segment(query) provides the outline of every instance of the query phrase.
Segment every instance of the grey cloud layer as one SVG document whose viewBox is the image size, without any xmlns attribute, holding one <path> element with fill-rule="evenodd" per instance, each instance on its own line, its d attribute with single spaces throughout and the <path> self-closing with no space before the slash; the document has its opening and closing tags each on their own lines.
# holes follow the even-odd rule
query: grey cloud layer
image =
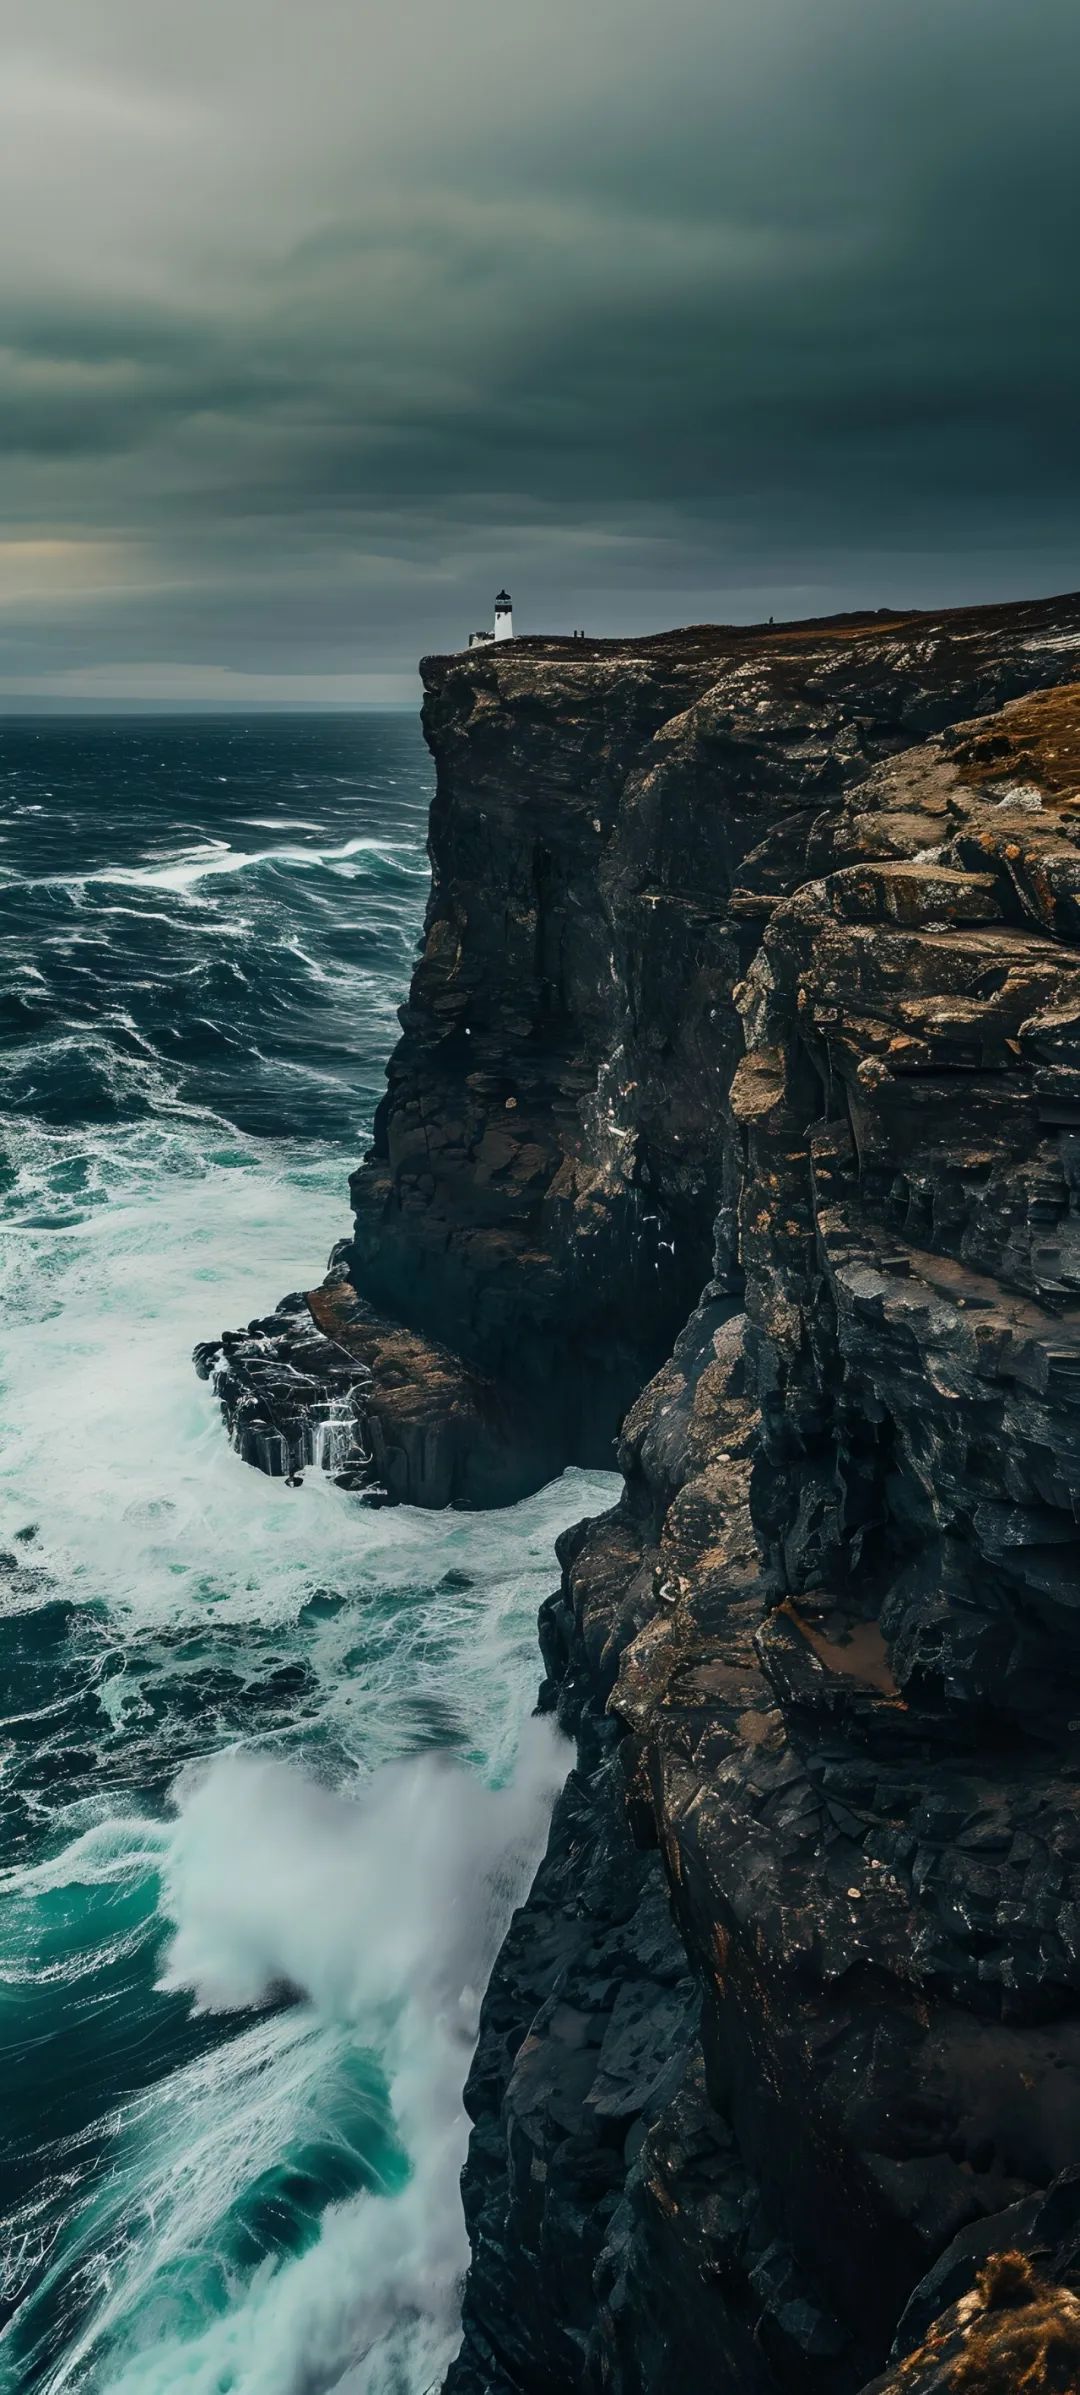
<svg viewBox="0 0 1080 2395">
<path fill-rule="evenodd" d="M 145 693 L 202 672 L 283 678 L 408 672 L 419 649 L 459 639 L 508 577 L 524 620 L 632 629 L 679 617 L 956 597 L 1078 582 L 1077 102 L 1080 18 L 1072 0 L 751 0 L 595 0 L 587 12 L 565 0 L 352 0 L 193 0 L 184 13 L 150 0 L 9 0 L 0 102 L 0 415 L 5 535 L 0 547 L 0 689 L 95 673 Z"/>
</svg>

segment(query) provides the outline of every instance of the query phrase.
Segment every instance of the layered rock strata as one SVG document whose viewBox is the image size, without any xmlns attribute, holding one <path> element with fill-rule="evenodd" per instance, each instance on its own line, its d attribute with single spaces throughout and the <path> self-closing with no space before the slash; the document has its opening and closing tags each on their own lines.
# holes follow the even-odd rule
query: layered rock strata
<svg viewBox="0 0 1080 2395">
<path fill-rule="evenodd" d="M 1017 2351 L 1015 2325 L 985 2324 L 975 2274 L 1047 2189 L 1059 2192 L 1080 2148 L 1080 1801 L 1074 1620 L 1080 1599 L 1080 1313 L 1076 1304 L 1080 1022 L 1080 685 L 1022 701 L 873 766 L 856 791 L 800 829 L 799 882 L 788 897 L 748 858 L 733 891 L 760 944 L 731 991 L 746 1043 L 724 1099 L 736 1167 L 741 1304 L 716 1282 L 622 1429 L 623 1501 L 566 1546 L 563 1586 L 543 1625 L 550 1691 L 571 1728 L 588 1719 L 581 1757 L 605 1828 L 585 1846 L 574 1782 L 516 1945 L 542 1957 L 555 1859 L 570 1855 L 585 1885 L 614 1818 L 626 1821 L 666 1889 L 700 2002 L 677 2052 L 658 2046 L 620 2152 L 587 2077 L 559 2072 L 565 1964 L 543 1970 L 492 2062 L 506 1991 L 497 1972 L 470 2098 L 479 2122 L 468 2179 L 478 2220 L 455 2395 L 502 2388 L 677 2390 L 704 2380 L 746 2389 L 855 2389 L 882 2368 L 905 2311 L 894 2386 L 994 2385 L 992 2351 Z M 520 2349 L 523 2289 L 577 2333 L 574 2365 Z M 617 2027 L 600 1950 L 575 2039 L 599 2064 Z M 1074 2356 L 1068 2290 L 1047 2304 Z M 609 2185 L 585 2202 L 600 2159 Z M 989 2375 L 963 2376 L 976 2350 Z M 1058 2264 L 1079 2284 L 1072 2246 Z"/>
<path fill-rule="evenodd" d="M 778 2395 L 1012 2384 L 1000 2373 L 1038 2344 L 1048 2391 L 1073 2352 L 1080 2091 L 1080 1774 L 1076 1623 L 1080 1601 L 1080 601 L 942 617 L 714 635 L 574 653 L 538 643 L 427 664 L 425 721 L 439 768 L 427 937 L 336 1288 L 310 1301 L 331 1345 L 370 1373 L 350 1399 L 359 1421 L 380 1405 L 375 1320 L 407 1385 L 438 1341 L 450 1419 L 482 1387 L 495 1444 L 476 1448 L 471 1491 L 486 1502 L 568 1460 L 607 1460 L 616 1426 L 624 1495 L 612 1513 L 565 1536 L 562 1586 L 542 1617 L 545 1695 L 579 1745 L 543 1867 L 495 1969 L 467 2098 L 476 2126 L 464 2183 L 474 2256 L 451 2395 L 678 2395 L 701 2382 Z M 401 1440 L 397 1493 L 417 1495 L 420 1445 Z"/>
</svg>

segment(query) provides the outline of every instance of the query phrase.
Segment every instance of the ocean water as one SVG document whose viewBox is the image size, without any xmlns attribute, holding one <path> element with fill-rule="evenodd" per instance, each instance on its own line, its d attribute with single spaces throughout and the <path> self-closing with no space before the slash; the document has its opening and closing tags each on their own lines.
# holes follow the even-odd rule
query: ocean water
<svg viewBox="0 0 1080 2395">
<path fill-rule="evenodd" d="M 294 1492 L 240 1463 L 190 1362 L 191 1345 L 313 1279 L 347 1224 L 346 1174 L 365 1144 L 423 916 L 430 765 L 412 718 L 10 723 L 0 730 L 0 1411 L 0 2205 L 0 2391 L 39 2395 L 427 2395 L 453 2351 L 465 2246 L 457 2184 L 467 2131 L 460 2098 L 487 1967 L 536 1860 L 567 1759 L 549 1725 L 533 1721 L 536 1605 L 552 1583 L 554 1533 L 610 1499 L 611 1481 L 575 1472 L 512 1511 L 486 1516 L 367 1510 L 315 1472 Z"/>
</svg>

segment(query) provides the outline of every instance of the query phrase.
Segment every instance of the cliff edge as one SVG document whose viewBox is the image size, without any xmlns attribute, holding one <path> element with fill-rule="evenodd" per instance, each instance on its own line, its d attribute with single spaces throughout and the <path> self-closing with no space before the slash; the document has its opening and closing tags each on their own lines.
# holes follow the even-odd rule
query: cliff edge
<svg viewBox="0 0 1080 2395">
<path fill-rule="evenodd" d="M 1074 2387 L 1080 2274 L 1080 1812 L 1076 1763 L 1080 1342 L 1080 599 L 1036 605 L 604 644 L 526 642 L 425 663 L 425 728 L 438 765 L 427 930 L 370 1156 L 354 1179 L 355 1228 L 323 1289 L 205 1355 L 238 1435 L 287 1465 L 331 1422 L 356 1486 L 425 1501 L 501 1502 L 571 1461 L 621 1463 L 620 1505 L 561 1541 L 562 1585 L 543 1613 L 544 1697 L 579 1743 L 543 1866 L 495 1968 L 467 2097 L 475 2128 L 464 2185 L 474 2256 L 451 2395 L 676 2395 L 705 2382 L 764 2395 L 986 2386 Z"/>
</svg>

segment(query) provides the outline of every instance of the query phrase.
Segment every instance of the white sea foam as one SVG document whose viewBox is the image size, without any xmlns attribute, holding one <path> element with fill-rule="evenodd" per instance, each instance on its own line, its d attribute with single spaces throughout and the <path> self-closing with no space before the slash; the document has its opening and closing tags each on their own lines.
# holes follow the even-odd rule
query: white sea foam
<svg viewBox="0 0 1080 2395">
<path fill-rule="evenodd" d="M 582 1473 L 511 1512 L 473 1518 L 396 1509 L 372 1515 L 315 1474 L 296 1493 L 241 1464 L 224 1439 L 213 1393 L 196 1379 L 189 1359 L 194 1342 L 265 1310 L 268 1294 L 311 1283 L 343 1227 L 343 1159 L 333 1150 L 277 1148 L 272 1171 L 265 1148 L 226 1135 L 193 1112 L 160 1122 L 66 1136 L 27 1133 L 21 1157 L 29 1200 L 37 1182 L 45 1199 L 56 1160 L 70 1154 L 80 1219 L 53 1232 L 39 1224 L 8 1229 L 0 1239 L 9 1384 L 18 1391 L 0 1454 L 0 1537 L 36 1522 L 43 1560 L 86 1597 L 105 1593 L 117 1617 L 143 1621 L 204 1619 L 209 1594 L 218 1619 L 293 1619 L 312 1578 L 426 1583 L 469 1554 L 498 1586 L 550 1568 L 551 1540 L 567 1518 L 605 1500 L 606 1478 Z"/>
<path fill-rule="evenodd" d="M 75 875 L 55 874 L 28 879 L 22 886 L 36 888 L 59 887 L 72 889 L 106 883 L 126 887 L 189 893 L 206 879 L 235 874 L 266 864 L 305 868 L 336 865 L 361 855 L 372 856 L 389 865 L 400 866 L 402 859 L 414 860 L 411 869 L 418 876 L 427 869 L 416 861 L 416 842 L 357 835 L 336 848 L 284 846 L 249 852 L 235 850 L 226 843 L 205 843 L 158 863 L 137 867 L 112 864 Z"/>
<path fill-rule="evenodd" d="M 240 819 L 247 828 L 265 829 L 277 832 L 291 830 L 319 832 L 323 828 L 321 823 L 305 819 L 278 817 L 245 817 Z"/>
</svg>

